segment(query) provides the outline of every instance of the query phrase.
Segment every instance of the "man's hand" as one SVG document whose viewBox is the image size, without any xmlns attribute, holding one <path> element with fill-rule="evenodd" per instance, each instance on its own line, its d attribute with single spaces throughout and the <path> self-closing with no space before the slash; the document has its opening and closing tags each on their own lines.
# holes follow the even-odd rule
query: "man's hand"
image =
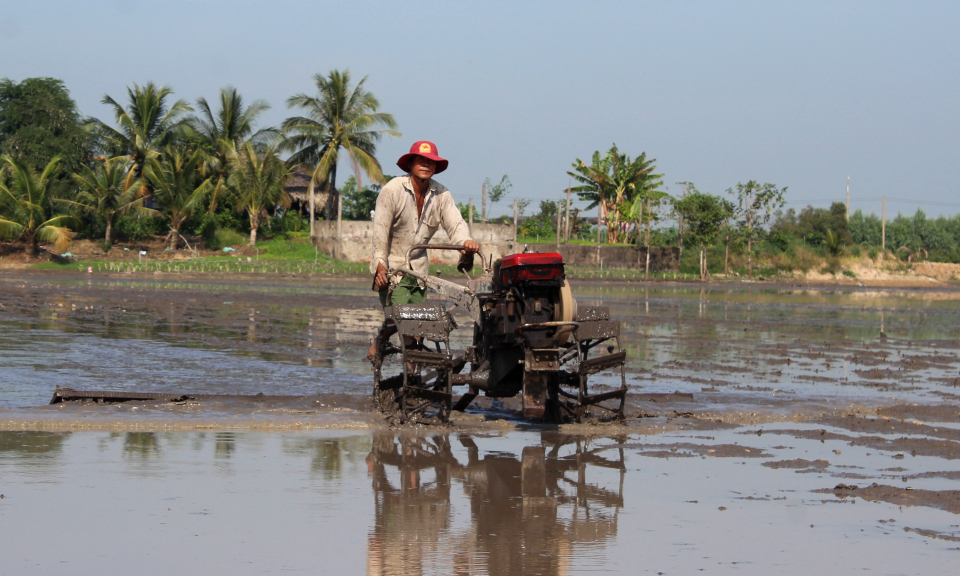
<svg viewBox="0 0 960 576">
<path fill-rule="evenodd" d="M 377 271 L 374 280 L 374 284 L 377 290 L 380 291 L 386 288 L 389 284 L 389 280 L 386 268 L 382 264 L 378 264 Z"/>
<path fill-rule="evenodd" d="M 472 240 L 466 240 L 463 244 L 463 248 L 460 252 L 463 254 L 475 254 L 480 250 L 479 245 L 476 241 Z"/>
</svg>

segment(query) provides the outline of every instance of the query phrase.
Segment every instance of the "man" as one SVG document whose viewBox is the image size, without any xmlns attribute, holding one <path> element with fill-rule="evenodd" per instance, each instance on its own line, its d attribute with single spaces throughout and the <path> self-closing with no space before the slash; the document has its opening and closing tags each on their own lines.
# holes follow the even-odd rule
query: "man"
<svg viewBox="0 0 960 576">
<path fill-rule="evenodd" d="M 462 254 L 475 254 L 479 249 L 478 243 L 471 239 L 468 228 L 449 190 L 431 178 L 447 169 L 448 161 L 440 157 L 434 142 L 418 141 L 411 146 L 410 152 L 400 157 L 396 165 L 408 175 L 393 179 L 382 188 L 377 199 L 374 221 L 374 250 L 369 269 L 374 276 L 374 289 L 379 292 L 381 304 L 385 308 L 394 304 L 423 302 L 427 291 L 421 282 L 397 273 L 391 278 L 389 272 L 403 267 L 407 251 L 411 245 L 428 243 L 441 226 L 453 244 L 463 245 Z M 411 253 L 411 265 L 414 271 L 425 276 L 429 270 L 428 256 L 424 249 Z M 372 358 L 376 351 L 374 342 L 367 357 Z M 391 280 L 394 284 L 392 295 L 388 298 Z"/>
</svg>

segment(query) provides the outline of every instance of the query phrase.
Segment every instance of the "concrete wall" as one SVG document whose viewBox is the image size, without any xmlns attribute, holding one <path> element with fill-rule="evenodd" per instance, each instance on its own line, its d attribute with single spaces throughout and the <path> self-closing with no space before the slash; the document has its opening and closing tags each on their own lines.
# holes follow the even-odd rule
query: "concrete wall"
<svg viewBox="0 0 960 576">
<path fill-rule="evenodd" d="M 370 262 L 373 250 L 373 221 L 342 221 L 342 239 L 339 243 L 336 237 L 337 223 L 333 221 L 317 221 L 315 225 L 315 235 L 312 240 L 322 253 L 347 261 L 356 262 Z M 479 243 L 484 254 L 488 259 L 492 254 L 494 259 L 516 252 L 513 240 L 513 225 L 473 223 L 470 235 Z M 459 253 L 452 251 L 438 251 L 430 253 L 431 262 L 454 265 L 458 261 Z M 437 244 L 450 243 L 450 239 L 441 227 L 430 242 Z"/>
<path fill-rule="evenodd" d="M 336 237 L 336 221 L 317 221 L 316 226 L 316 236 L 312 239 L 319 251 L 332 257 L 353 262 L 369 262 L 372 256 L 373 244 L 373 223 L 369 221 L 342 221 L 342 238 L 339 242 Z M 598 266 L 611 267 L 644 270 L 646 261 L 646 248 L 637 248 L 630 246 L 603 246 L 598 249 L 595 245 L 561 244 L 558 248 L 555 243 L 530 245 L 531 249 L 538 252 L 559 252 L 566 263 L 582 266 Z M 513 225 L 474 223 L 471 236 L 479 243 L 486 257 L 495 259 L 524 250 L 524 246 L 513 242 Z M 650 270 L 657 272 L 679 272 L 679 249 L 674 247 L 650 247 Z M 459 256 L 456 251 L 430 251 L 431 263 L 456 264 Z M 447 236 L 441 228 L 430 242 L 435 244 L 450 243 Z"/>
<path fill-rule="evenodd" d="M 647 248 L 630 246 L 602 246 L 598 249 L 596 245 L 562 244 L 558 247 L 554 244 L 534 244 L 529 247 L 538 252 L 557 252 L 561 254 L 565 263 L 582 266 L 600 267 L 602 261 L 602 266 L 624 269 L 645 270 Z M 679 272 L 679 247 L 650 247 L 650 272 Z"/>
</svg>

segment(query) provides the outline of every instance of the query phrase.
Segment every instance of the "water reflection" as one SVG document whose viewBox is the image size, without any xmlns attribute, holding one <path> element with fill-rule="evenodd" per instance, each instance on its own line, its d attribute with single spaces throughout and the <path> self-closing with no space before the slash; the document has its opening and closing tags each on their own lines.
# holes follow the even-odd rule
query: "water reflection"
<svg viewBox="0 0 960 576">
<path fill-rule="evenodd" d="M 232 432 L 217 432 L 215 438 L 215 457 L 218 459 L 229 459 L 235 450 L 236 448 L 236 434 Z"/>
<path fill-rule="evenodd" d="M 285 453 L 296 455 L 310 455 L 310 470 L 326 481 L 333 481 L 340 480 L 344 471 L 348 466 L 355 468 L 362 464 L 363 455 L 370 450 L 370 437 L 363 435 L 341 438 L 330 437 L 318 438 L 283 438 L 283 448 Z"/>
<path fill-rule="evenodd" d="M 52 460 L 58 457 L 62 452 L 64 440 L 72 433 L 68 432 L 36 432 L 0 431 L 0 454 L 8 453 L 8 454 L 27 457 L 22 460 L 28 463 L 42 465 L 48 460 Z"/>
<path fill-rule="evenodd" d="M 587 439 L 544 431 L 539 442 L 523 447 L 519 453 L 484 450 L 487 439 L 459 436 L 454 447 L 449 434 L 426 437 L 398 436 L 388 433 L 376 435 L 367 461 L 375 502 L 375 524 L 368 536 L 368 575 L 415 575 L 440 572 L 459 574 L 567 574 L 570 561 L 583 548 L 602 555 L 602 547 L 616 537 L 619 511 L 623 506 L 624 454 L 621 448 L 591 445 Z M 465 525 L 458 503 L 462 497 L 469 505 L 469 522 Z"/>
<path fill-rule="evenodd" d="M 125 456 L 135 459 L 139 459 L 144 460 L 159 456 L 160 452 L 160 448 L 157 434 L 152 432 L 126 432 L 124 436 L 123 452 Z"/>
</svg>

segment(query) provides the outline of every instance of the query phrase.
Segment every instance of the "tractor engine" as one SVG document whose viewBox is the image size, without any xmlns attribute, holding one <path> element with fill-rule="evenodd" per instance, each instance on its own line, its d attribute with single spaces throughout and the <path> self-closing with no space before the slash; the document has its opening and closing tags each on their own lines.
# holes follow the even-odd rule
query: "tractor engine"
<svg viewBox="0 0 960 576">
<path fill-rule="evenodd" d="M 515 344 L 519 337 L 517 330 L 522 326 L 574 319 L 575 311 L 569 286 L 566 282 L 562 257 L 558 253 L 508 255 L 494 266 L 493 281 L 495 293 L 494 304 L 490 308 L 488 329 L 492 328 L 493 344 Z M 556 328 L 525 331 L 527 341 L 532 348 L 541 348 L 553 345 Z M 564 314 L 564 295 L 567 301 L 568 314 Z"/>
<path fill-rule="evenodd" d="M 507 256 L 495 263 L 488 293 L 477 293 L 481 303 L 481 321 L 476 327 L 473 352 L 474 363 L 486 380 L 486 396 L 511 397 L 524 390 L 524 411 L 531 416 L 541 415 L 546 398 L 547 376 L 541 368 L 555 373 L 560 367 L 559 348 L 569 340 L 573 320 L 576 316 L 576 305 L 565 277 L 562 256 L 557 253 L 521 253 Z"/>
</svg>

